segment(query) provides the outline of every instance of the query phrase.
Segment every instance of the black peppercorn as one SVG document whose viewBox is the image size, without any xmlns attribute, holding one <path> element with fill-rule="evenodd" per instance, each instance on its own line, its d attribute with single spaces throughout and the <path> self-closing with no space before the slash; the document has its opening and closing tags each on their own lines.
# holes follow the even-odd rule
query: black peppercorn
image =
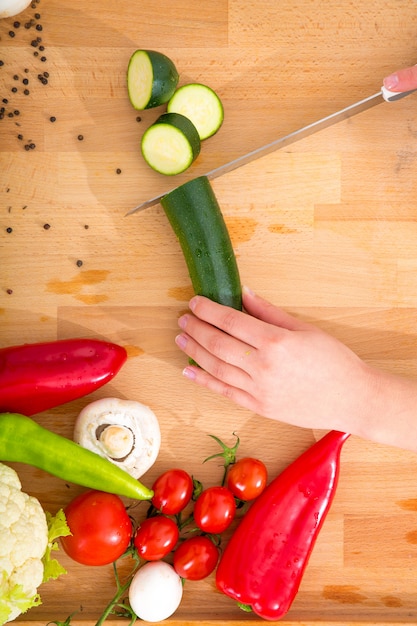
<svg viewBox="0 0 417 626">
<path fill-rule="evenodd" d="M 10 295 L 13 294 L 13 290 L 9 288 L 6 290 L 6 293 Z"/>
<path fill-rule="evenodd" d="M 50 118 L 50 122 L 54 122 L 56 121 L 56 117 L 55 116 L 51 116 Z"/>
<path fill-rule="evenodd" d="M 79 141 L 81 141 L 85 138 L 84 137 L 81 133 L 80 135 L 77 136 L 79 137 L 77 137 Z"/>
<path fill-rule="evenodd" d="M 18 136 L 17 136 L 19 140 L 23 140 L 23 135 L 22 134 L 18 134 Z"/>
<path fill-rule="evenodd" d="M 42 31 L 43 29 L 43 28 L 41 24 L 37 24 L 36 26 L 36 30 L 38 31 Z"/>
<path fill-rule="evenodd" d="M 9 35 L 12 39 L 13 38 L 15 37 L 15 32 L 13 31 L 9 31 Z"/>
<path fill-rule="evenodd" d="M 39 59 L 43 62 L 46 62 L 47 58 L 44 56 L 43 56 Z"/>
<path fill-rule="evenodd" d="M 22 80 L 22 82 L 23 84 L 28 85 L 29 83 L 29 79 L 25 78 Z"/>
<path fill-rule="evenodd" d="M 13 231 L 14 230 L 10 227 L 7 227 L 6 230 L 7 233 L 12 233 Z"/>
<path fill-rule="evenodd" d="M 117 168 L 116 171 L 117 174 L 121 174 L 122 170 L 119 168 Z"/>
<path fill-rule="evenodd" d="M 83 261 L 81 260 L 77 260 L 76 263 L 77 266 L 80 267 L 83 265 Z"/>
<path fill-rule="evenodd" d="M 14 93 L 15 93 L 19 90 L 15 87 L 14 87 L 10 90 Z"/>
<path fill-rule="evenodd" d="M 49 223 L 45 223 L 43 227 L 46 231 L 47 230 L 50 229 L 50 225 Z"/>
<path fill-rule="evenodd" d="M 3 66 L 4 65 L 4 61 L 2 60 L 0 60 L 0 66 Z"/>
<path fill-rule="evenodd" d="M 15 29 L 16 28 L 19 28 L 20 26 L 20 22 L 18 21 L 14 21 L 13 25 Z"/>
<path fill-rule="evenodd" d="M 25 94 L 23 95 L 29 95 L 30 91 L 28 89 L 24 89 L 23 93 Z"/>
</svg>

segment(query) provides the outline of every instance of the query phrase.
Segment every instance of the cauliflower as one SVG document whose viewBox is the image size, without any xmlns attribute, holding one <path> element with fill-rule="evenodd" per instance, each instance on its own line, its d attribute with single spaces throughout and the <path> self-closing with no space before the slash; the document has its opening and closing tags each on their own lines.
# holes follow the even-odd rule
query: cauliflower
<svg viewBox="0 0 417 626">
<path fill-rule="evenodd" d="M 50 560 L 50 553 L 56 546 L 51 540 L 51 527 L 54 526 L 53 539 L 66 532 L 65 518 L 60 517 L 60 533 L 56 532 L 56 524 L 51 524 L 53 518 L 45 513 L 37 499 L 22 492 L 19 478 L 16 472 L 10 467 L 0 463 L 0 625 L 13 620 L 20 614 L 41 603 L 37 588 L 45 579 L 45 572 L 48 568 L 48 578 L 55 578 L 64 571 L 55 560 Z M 55 569 L 50 567 L 51 562 L 59 566 Z"/>
</svg>

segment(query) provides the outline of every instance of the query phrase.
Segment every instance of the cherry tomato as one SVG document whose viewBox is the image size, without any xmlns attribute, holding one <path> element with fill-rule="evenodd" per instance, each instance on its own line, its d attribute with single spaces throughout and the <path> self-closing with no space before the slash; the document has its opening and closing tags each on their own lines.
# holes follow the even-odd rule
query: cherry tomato
<svg viewBox="0 0 417 626">
<path fill-rule="evenodd" d="M 190 475 L 185 471 L 181 469 L 172 469 L 167 471 L 158 477 L 152 487 L 154 495 L 152 499 L 152 503 L 158 510 L 167 515 L 175 515 L 185 508 L 191 499 L 193 491 L 193 481 Z"/>
<path fill-rule="evenodd" d="M 229 468 L 226 485 L 236 498 L 245 501 L 249 501 L 254 499 L 260 495 L 266 486 L 267 480 L 267 469 L 263 462 L 257 459 L 247 457 L 239 460 Z"/>
<path fill-rule="evenodd" d="M 178 540 L 179 532 L 177 525 L 172 519 L 161 515 L 161 516 L 152 517 L 145 520 L 141 523 L 134 537 L 134 544 L 139 554 L 144 560 L 153 561 L 160 560 L 170 552 L 175 546 Z"/>
<path fill-rule="evenodd" d="M 132 534 L 132 524 L 121 499 L 116 495 L 94 490 L 89 490 L 73 499 L 64 510 L 67 522 L 72 535 L 61 538 L 62 547 L 71 558 L 80 563 L 87 565 L 103 565 L 111 563 L 118 559 L 128 548 Z"/>
<path fill-rule="evenodd" d="M 235 517 L 236 505 L 234 497 L 230 490 L 225 487 L 218 486 L 208 488 L 202 492 L 195 502 L 194 511 L 194 518 L 198 527 L 205 532 L 210 533 L 221 533 L 229 526 Z"/>
<path fill-rule="evenodd" d="M 216 567 L 219 555 L 219 551 L 211 539 L 206 536 L 196 536 L 187 539 L 178 547 L 174 553 L 173 565 L 175 570 L 180 577 L 190 580 L 200 580 L 211 574 Z"/>
</svg>

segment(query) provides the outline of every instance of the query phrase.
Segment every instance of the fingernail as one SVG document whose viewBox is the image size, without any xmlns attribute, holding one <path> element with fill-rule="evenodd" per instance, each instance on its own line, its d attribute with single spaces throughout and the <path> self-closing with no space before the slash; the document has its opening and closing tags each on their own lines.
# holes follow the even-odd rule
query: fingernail
<svg viewBox="0 0 417 626">
<path fill-rule="evenodd" d="M 244 285 L 242 289 L 243 292 L 249 295 L 255 295 L 254 291 L 249 288 L 248 286 Z"/>
<path fill-rule="evenodd" d="M 389 77 L 384 78 L 383 83 L 384 87 L 388 89 L 394 89 L 399 83 L 399 79 L 398 74 L 394 73 L 394 74 L 387 76 Z"/>
<path fill-rule="evenodd" d="M 178 324 L 181 329 L 185 329 L 187 325 L 188 320 L 188 316 L 189 315 L 185 314 L 178 318 Z"/>
<path fill-rule="evenodd" d="M 189 301 L 189 307 L 193 312 L 195 308 L 197 303 L 197 299 L 198 298 L 194 297 Z"/>
<path fill-rule="evenodd" d="M 185 335 L 181 334 L 180 334 L 175 337 L 175 342 L 179 348 L 183 350 L 186 347 L 187 343 L 187 339 Z"/>
<path fill-rule="evenodd" d="M 195 380 L 196 376 L 196 373 L 194 369 L 189 367 L 185 367 L 182 373 L 184 377 L 191 380 Z"/>
</svg>

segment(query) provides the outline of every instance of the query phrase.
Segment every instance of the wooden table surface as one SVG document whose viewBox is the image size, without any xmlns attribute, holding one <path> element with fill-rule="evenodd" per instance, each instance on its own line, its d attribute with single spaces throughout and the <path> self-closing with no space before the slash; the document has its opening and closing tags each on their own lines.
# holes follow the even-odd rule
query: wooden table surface
<svg viewBox="0 0 417 626">
<path fill-rule="evenodd" d="M 216 464 L 202 465 L 202 459 L 217 450 L 209 432 L 232 443 L 234 430 L 241 436 L 241 454 L 262 455 L 272 477 L 323 434 L 262 418 L 194 386 L 180 376 L 185 357 L 175 348 L 176 321 L 192 293 L 184 259 L 160 205 L 127 219 L 124 214 L 137 203 L 379 90 L 383 75 L 417 61 L 417 2 L 410 0 L 329 0 L 320 4 L 309 0 L 219 0 L 197 1 L 111 0 L 43 0 L 17 17 L 0 21 L 0 94 L 9 101 L 0 126 L 0 345 L 86 336 L 111 340 L 126 347 L 130 358 L 115 380 L 92 396 L 36 416 L 37 421 L 70 438 L 75 417 L 88 400 L 112 395 L 148 403 L 160 420 L 163 445 L 157 463 L 142 479 L 149 484 L 163 470 L 179 464 L 208 485 L 217 482 L 222 471 Z M 243 282 L 273 302 L 333 333 L 372 365 L 417 378 L 417 149 L 417 95 L 391 105 L 386 103 L 214 180 L 213 185 L 231 234 Z M 411 453 L 350 437 L 344 447 L 339 488 L 296 599 L 284 623 L 417 623 L 417 456 Z M 180 83 L 205 82 L 218 92 L 225 106 L 225 123 L 218 134 L 204 143 L 198 162 L 184 175 L 166 179 L 143 164 L 139 137 L 160 111 L 135 112 L 128 101 L 125 80 L 128 58 L 138 48 L 157 49 L 172 57 L 180 73 Z M 61 553 L 68 575 L 41 588 L 43 605 L 21 618 L 29 624 L 43 624 L 77 611 L 76 622 L 93 623 L 112 594 L 112 570 L 78 566 Z M 212 578 L 200 583 L 186 583 L 183 603 L 172 620 L 173 624 L 236 624 L 253 619 L 215 591 Z M 24 465 L 16 466 L 25 488 L 53 513 L 81 490 Z M 37 77 L 47 71 L 47 85 Z"/>
</svg>

